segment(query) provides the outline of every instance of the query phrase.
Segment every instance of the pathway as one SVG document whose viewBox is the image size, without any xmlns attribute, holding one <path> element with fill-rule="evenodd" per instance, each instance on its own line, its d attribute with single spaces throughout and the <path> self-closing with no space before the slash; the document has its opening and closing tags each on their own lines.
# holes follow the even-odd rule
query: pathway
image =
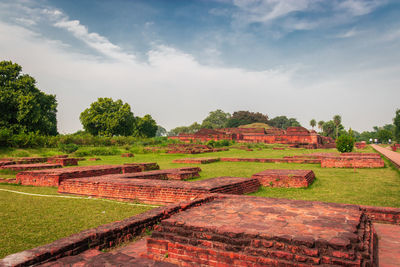
<svg viewBox="0 0 400 267">
<path fill-rule="evenodd" d="M 396 267 L 400 266 L 400 225 L 394 225 L 386 224 L 374 223 L 374 227 L 376 231 L 378 236 L 379 264 L 380 267 Z"/>
<path fill-rule="evenodd" d="M 380 153 L 390 160 L 391 162 L 397 166 L 397 168 L 400 168 L 400 153 L 398 153 L 374 144 L 371 144 L 372 149 L 373 148 Z"/>
</svg>

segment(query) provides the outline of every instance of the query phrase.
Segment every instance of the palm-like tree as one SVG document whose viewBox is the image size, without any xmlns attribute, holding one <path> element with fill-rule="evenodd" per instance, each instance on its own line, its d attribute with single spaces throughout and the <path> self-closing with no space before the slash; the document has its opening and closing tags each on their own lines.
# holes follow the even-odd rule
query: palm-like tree
<svg viewBox="0 0 400 267">
<path fill-rule="evenodd" d="M 316 125 L 316 121 L 317 120 L 313 119 L 310 121 L 310 126 L 311 126 L 313 130 Z"/>
<path fill-rule="evenodd" d="M 323 125 L 325 122 L 321 120 L 321 121 L 318 122 L 318 127 L 320 130 L 321 132 L 323 128 Z"/>
<path fill-rule="evenodd" d="M 336 138 L 338 138 L 338 133 L 339 127 L 341 123 L 341 117 L 340 115 L 336 115 L 333 117 L 333 121 L 335 125 L 336 134 Z"/>
</svg>

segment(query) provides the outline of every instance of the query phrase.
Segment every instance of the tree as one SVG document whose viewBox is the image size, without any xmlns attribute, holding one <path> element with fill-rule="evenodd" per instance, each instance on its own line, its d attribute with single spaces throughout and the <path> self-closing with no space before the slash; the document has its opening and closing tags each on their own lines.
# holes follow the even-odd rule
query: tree
<svg viewBox="0 0 400 267">
<path fill-rule="evenodd" d="M 387 143 L 388 141 L 388 140 L 393 138 L 393 135 L 391 131 L 385 129 L 381 129 L 377 132 L 378 140 L 383 143 Z"/>
<path fill-rule="evenodd" d="M 155 138 L 158 127 L 156 121 L 148 114 L 146 114 L 143 118 L 137 117 L 136 118 L 136 122 L 134 131 L 134 135 L 138 136 L 139 137 L 145 137 L 149 138 L 154 136 Z"/>
<path fill-rule="evenodd" d="M 167 130 L 161 126 L 159 124 L 157 127 L 156 135 L 155 135 L 156 137 L 165 136 L 167 135 Z"/>
<path fill-rule="evenodd" d="M 340 115 L 336 115 L 333 117 L 333 121 L 335 126 L 336 138 L 338 138 L 340 125 L 341 125 L 341 117 Z"/>
<path fill-rule="evenodd" d="M 343 135 L 342 135 L 336 139 L 336 147 L 339 152 L 350 152 L 353 150 L 354 146 L 354 141 L 355 143 L 354 137 L 345 134 Z"/>
<path fill-rule="evenodd" d="M 241 125 L 244 125 L 259 122 L 264 123 L 268 123 L 268 116 L 258 112 L 242 111 L 237 111 L 232 114 L 232 115 L 227 122 L 227 127 L 237 127 Z"/>
<path fill-rule="evenodd" d="M 224 128 L 226 125 L 231 115 L 230 113 L 226 113 L 219 109 L 218 110 L 210 112 L 208 116 L 203 120 L 201 127 L 204 128 L 212 129 L 219 128 Z"/>
<path fill-rule="evenodd" d="M 9 61 L 0 61 L 0 129 L 5 129 L 14 134 L 21 133 L 36 132 L 43 135 L 57 135 L 57 121 L 56 117 L 57 109 L 57 103 L 55 95 L 48 95 L 40 91 L 36 86 L 36 82 L 34 78 L 26 74 L 21 74 L 22 67 Z"/>
<path fill-rule="evenodd" d="M 130 105 L 126 103 L 125 104 L 120 100 L 113 101 L 113 98 L 98 98 L 98 100 L 90 105 L 90 108 L 85 109 L 80 115 L 80 120 L 85 130 L 93 135 L 110 136 L 116 136 L 120 135 L 124 136 L 128 136 L 133 134 L 136 119 L 131 111 Z"/>
<path fill-rule="evenodd" d="M 168 136 L 176 136 L 181 133 L 195 133 L 201 129 L 201 125 L 196 122 L 195 122 L 189 126 L 180 126 L 173 129 L 172 128 L 170 132 L 168 132 Z"/>
<path fill-rule="evenodd" d="M 334 123 L 331 119 L 331 121 L 325 122 L 322 127 L 323 131 L 323 135 L 329 137 L 334 138 L 335 134 L 335 130 L 336 128 Z"/>
<path fill-rule="evenodd" d="M 393 117 L 393 123 L 395 128 L 394 131 L 394 138 L 396 141 L 396 142 L 400 143 L 400 109 L 397 109 L 395 114 L 396 114 L 394 119 Z"/>
<path fill-rule="evenodd" d="M 310 121 L 310 126 L 311 126 L 313 130 L 316 125 L 316 121 L 317 120 L 313 119 Z"/>
<path fill-rule="evenodd" d="M 299 122 L 294 118 L 288 118 L 285 116 L 277 116 L 270 120 L 269 120 L 268 124 L 273 127 L 284 129 L 286 129 L 289 127 L 296 127 L 301 126 Z"/>
<path fill-rule="evenodd" d="M 320 130 L 321 132 L 323 128 L 324 120 L 323 122 L 322 120 L 318 122 L 318 127 Z"/>
</svg>

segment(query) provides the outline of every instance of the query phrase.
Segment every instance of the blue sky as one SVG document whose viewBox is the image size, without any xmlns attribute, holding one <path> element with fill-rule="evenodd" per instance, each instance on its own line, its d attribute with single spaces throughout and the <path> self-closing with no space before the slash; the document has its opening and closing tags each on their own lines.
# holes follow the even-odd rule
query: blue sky
<svg viewBox="0 0 400 267">
<path fill-rule="evenodd" d="M 211 110 L 222 109 L 228 112 L 247 110 L 265 113 L 272 117 L 279 115 L 295 117 L 306 127 L 311 119 L 328 120 L 336 114 L 341 114 L 345 127 L 361 131 L 390 123 L 400 105 L 400 48 L 400 1 L 386 0 L 331 0 L 202 0 L 160 1 L 99 0 L 95 1 L 29 0 L 0 0 L 0 58 L 21 64 L 25 72 L 35 77 L 41 90 L 57 95 L 59 105 L 58 120 L 59 132 L 68 133 L 80 129 L 79 114 L 99 97 L 112 97 L 129 103 L 135 115 L 151 114 L 159 124 L 168 129 L 202 120 Z"/>
</svg>

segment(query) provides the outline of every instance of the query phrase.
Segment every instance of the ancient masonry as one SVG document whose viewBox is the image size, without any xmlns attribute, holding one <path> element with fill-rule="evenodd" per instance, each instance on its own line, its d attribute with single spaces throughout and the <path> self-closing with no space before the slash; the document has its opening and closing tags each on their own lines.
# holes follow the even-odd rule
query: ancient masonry
<svg viewBox="0 0 400 267">
<path fill-rule="evenodd" d="M 179 159 L 173 160 L 173 163 L 180 163 L 197 164 L 206 164 L 220 161 L 220 158 L 182 158 L 184 159 Z"/>
<path fill-rule="evenodd" d="M 268 143 L 289 144 L 295 147 L 316 148 L 331 148 L 335 147 L 334 139 L 318 135 L 314 130 L 310 131 L 302 127 L 289 127 L 285 130 L 276 128 L 271 129 L 257 128 L 233 128 L 211 129 L 202 129 L 194 134 L 184 134 L 182 133 L 177 136 L 168 137 L 171 139 L 175 139 L 187 142 L 196 141 L 201 141 L 203 142 L 213 140 L 235 140 L 236 142 L 249 143 Z"/>
<path fill-rule="evenodd" d="M 295 188 L 308 187 L 313 182 L 315 178 L 315 173 L 311 170 L 298 170 L 276 169 L 272 169 L 270 170 L 266 170 L 255 174 L 251 177 L 258 179 L 263 186 L 270 187 L 287 187 L 287 188 L 291 187 Z"/>
</svg>

